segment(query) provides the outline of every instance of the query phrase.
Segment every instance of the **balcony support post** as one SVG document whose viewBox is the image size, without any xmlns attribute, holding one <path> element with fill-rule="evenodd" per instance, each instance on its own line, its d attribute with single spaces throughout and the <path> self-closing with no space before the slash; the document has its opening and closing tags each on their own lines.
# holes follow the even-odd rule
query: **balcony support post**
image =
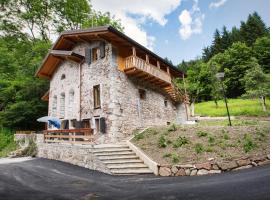
<svg viewBox="0 0 270 200">
<path fill-rule="evenodd" d="M 157 61 L 157 66 L 159 70 L 160 68 L 160 63 L 161 62 Z"/>
<path fill-rule="evenodd" d="M 168 66 L 167 68 L 167 72 L 170 76 L 170 70 Z"/>
<path fill-rule="evenodd" d="M 146 53 L 146 63 L 149 64 L 149 57 Z"/>
<path fill-rule="evenodd" d="M 132 55 L 135 56 L 136 56 L 136 51 L 135 47 L 132 47 Z"/>
</svg>

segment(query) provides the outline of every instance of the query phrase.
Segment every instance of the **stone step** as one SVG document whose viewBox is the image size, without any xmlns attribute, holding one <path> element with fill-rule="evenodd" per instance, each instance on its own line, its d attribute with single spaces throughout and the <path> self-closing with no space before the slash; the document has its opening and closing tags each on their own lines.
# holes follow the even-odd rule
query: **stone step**
<svg viewBox="0 0 270 200">
<path fill-rule="evenodd" d="M 122 155 L 135 155 L 135 153 L 130 150 L 126 151 L 122 151 L 116 152 L 103 152 L 95 153 L 96 156 L 107 156 Z"/>
<path fill-rule="evenodd" d="M 132 169 L 137 168 L 135 169 L 140 168 L 148 168 L 145 164 L 141 162 L 142 163 L 130 163 L 114 164 L 107 164 L 107 167 L 110 169 L 130 169 L 130 168 Z"/>
<path fill-rule="evenodd" d="M 140 159 L 136 159 L 136 158 L 134 159 L 118 159 L 108 160 L 104 160 L 103 163 L 108 164 L 116 164 L 131 163 L 143 163 Z"/>
<path fill-rule="evenodd" d="M 153 172 L 148 168 L 133 168 L 135 169 L 130 168 L 128 169 L 113 169 L 110 171 L 114 174 L 121 175 L 125 175 L 140 174 L 153 174 Z"/>
<path fill-rule="evenodd" d="M 97 157 L 101 160 L 110 160 L 125 159 L 137 159 L 139 158 L 135 153 L 131 155 L 117 155 L 103 156 L 99 156 Z"/>
<path fill-rule="evenodd" d="M 96 150 L 94 150 L 93 153 L 97 153 L 110 152 L 114 152 L 129 151 L 133 151 L 131 149 L 127 148 L 103 148 L 105 149 L 101 148 Z"/>
<path fill-rule="evenodd" d="M 94 145 L 94 149 L 110 148 L 129 148 L 129 146 L 128 145 L 123 143 L 124 144 L 106 144 Z"/>
</svg>

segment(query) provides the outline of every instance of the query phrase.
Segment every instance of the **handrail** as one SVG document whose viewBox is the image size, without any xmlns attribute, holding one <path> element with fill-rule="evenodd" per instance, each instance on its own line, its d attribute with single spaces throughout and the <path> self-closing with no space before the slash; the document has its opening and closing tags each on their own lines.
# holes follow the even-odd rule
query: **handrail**
<svg viewBox="0 0 270 200">
<path fill-rule="evenodd" d="M 158 68 L 158 67 L 146 62 L 146 61 L 136 56 L 130 56 L 126 58 L 125 63 L 125 69 L 134 68 L 140 69 L 141 70 L 164 81 L 170 83 L 171 83 L 171 78 L 169 74 L 162 70 Z"/>
</svg>

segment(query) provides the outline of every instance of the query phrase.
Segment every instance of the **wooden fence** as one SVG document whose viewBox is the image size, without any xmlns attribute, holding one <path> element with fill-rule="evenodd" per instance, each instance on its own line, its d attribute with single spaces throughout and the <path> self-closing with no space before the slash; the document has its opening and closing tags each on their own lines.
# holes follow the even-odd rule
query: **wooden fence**
<svg viewBox="0 0 270 200">
<path fill-rule="evenodd" d="M 89 144 L 94 141 L 93 133 L 92 129 L 88 128 L 82 128 L 78 129 L 71 129 L 51 130 L 45 130 L 44 133 L 44 141 L 47 143 L 63 143 L 82 144 Z"/>
</svg>

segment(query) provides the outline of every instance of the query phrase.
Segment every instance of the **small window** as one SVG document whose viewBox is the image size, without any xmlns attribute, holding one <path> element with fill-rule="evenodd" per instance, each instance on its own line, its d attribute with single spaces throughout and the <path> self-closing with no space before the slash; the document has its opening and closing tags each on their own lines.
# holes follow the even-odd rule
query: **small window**
<svg viewBox="0 0 270 200">
<path fill-rule="evenodd" d="M 57 116 L 57 96 L 55 96 L 53 97 L 52 108 L 52 116 L 55 117 Z"/>
<path fill-rule="evenodd" d="M 61 80 L 65 79 L 66 78 L 65 74 L 62 74 L 61 76 Z"/>
<path fill-rule="evenodd" d="M 65 118 L 65 95 L 63 92 L 60 97 L 60 118 Z"/>
<path fill-rule="evenodd" d="M 99 60 L 98 59 L 98 48 L 93 48 L 92 51 L 92 60 L 91 58 L 92 62 Z"/>
<path fill-rule="evenodd" d="M 93 87 L 93 91 L 94 103 L 94 108 L 96 109 L 101 107 L 100 96 L 100 85 L 96 85 Z"/>
<path fill-rule="evenodd" d="M 166 98 L 164 101 L 164 106 L 167 107 L 168 105 L 168 100 Z"/>
<path fill-rule="evenodd" d="M 146 91 L 143 89 L 139 89 L 139 95 L 140 99 L 146 99 Z"/>
</svg>

